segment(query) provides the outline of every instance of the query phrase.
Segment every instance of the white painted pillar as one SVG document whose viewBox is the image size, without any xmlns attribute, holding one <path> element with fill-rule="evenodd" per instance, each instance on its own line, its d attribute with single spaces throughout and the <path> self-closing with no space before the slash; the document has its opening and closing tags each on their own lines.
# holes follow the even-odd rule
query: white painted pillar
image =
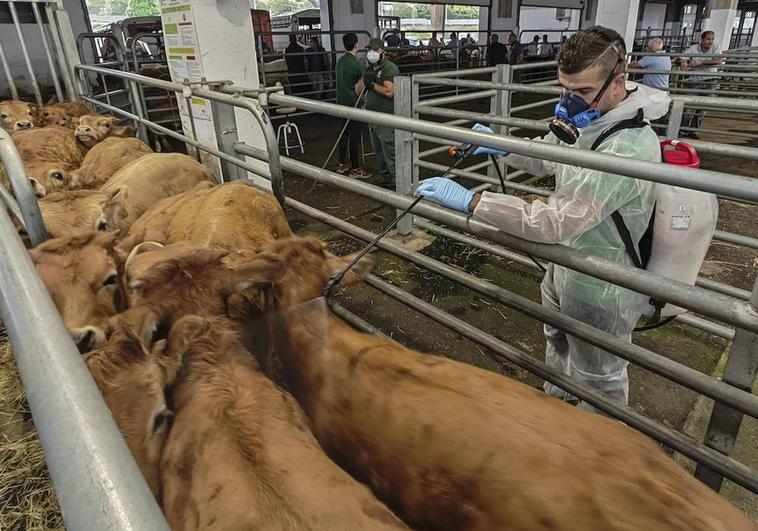
<svg viewBox="0 0 758 531">
<path fill-rule="evenodd" d="M 729 48 L 732 32 L 738 4 L 738 0 L 708 0 L 706 7 L 705 19 L 702 26 L 704 31 L 709 30 L 715 32 L 715 44 L 723 51 Z"/>
<path fill-rule="evenodd" d="M 627 50 L 631 50 L 633 45 L 638 16 L 639 0 L 598 0 L 595 21 L 596 25 L 607 27 L 616 31 L 624 38 Z"/>
<path fill-rule="evenodd" d="M 336 52 L 343 51 L 342 37 L 345 32 L 354 31 L 358 36 L 358 46 L 360 50 L 367 46 L 370 37 L 378 34 L 378 24 L 373 0 L 332 0 L 334 31 L 339 32 L 334 36 Z M 328 0 L 321 0 L 320 11 L 321 27 L 326 31 L 331 29 L 329 21 Z M 328 50 L 329 35 L 322 35 L 322 45 Z"/>
<path fill-rule="evenodd" d="M 758 47 L 758 28 L 755 28 L 753 34 L 752 40 L 751 43 L 751 47 Z"/>
<path fill-rule="evenodd" d="M 255 45 L 249 0 L 227 0 L 220 2 L 213 0 L 160 0 L 161 13 L 172 81 L 182 83 L 185 77 L 192 81 L 200 81 L 203 76 L 209 81 L 230 80 L 236 85 L 255 88 L 259 85 Z M 198 141 L 217 148 L 216 129 L 209 102 L 199 98 L 192 98 L 192 111 Z M 254 146 L 265 146 L 263 134 L 254 117 L 245 109 L 235 108 L 235 115 L 238 139 Z M 203 156 L 203 163 L 220 176 L 220 163 L 216 157 Z M 192 129 L 185 107 L 181 116 L 185 134 L 192 137 Z M 266 187 L 268 181 L 258 176 L 250 174 L 250 178 Z M 266 164 L 248 161 L 265 168 Z"/>
</svg>

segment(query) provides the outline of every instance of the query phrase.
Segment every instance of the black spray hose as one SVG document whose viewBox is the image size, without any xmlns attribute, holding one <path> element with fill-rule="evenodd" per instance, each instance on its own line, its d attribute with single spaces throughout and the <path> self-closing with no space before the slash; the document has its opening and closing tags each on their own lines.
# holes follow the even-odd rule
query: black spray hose
<svg viewBox="0 0 758 531">
<path fill-rule="evenodd" d="M 379 234 L 354 257 L 346 267 L 331 277 L 322 292 L 322 296 L 326 298 L 330 296 L 334 289 L 342 280 L 349 270 L 361 259 L 376 246 L 381 239 L 385 236 L 418 204 L 425 198 L 423 196 L 419 196 L 410 204 Z M 462 162 L 471 151 L 473 146 L 468 146 L 464 151 L 462 156 L 456 159 L 440 177 L 445 177 Z"/>
</svg>

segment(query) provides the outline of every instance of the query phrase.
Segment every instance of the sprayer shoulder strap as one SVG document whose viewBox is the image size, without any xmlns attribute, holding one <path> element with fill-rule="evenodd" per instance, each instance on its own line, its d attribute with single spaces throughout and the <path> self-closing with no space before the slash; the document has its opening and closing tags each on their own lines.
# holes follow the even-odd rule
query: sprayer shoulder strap
<svg viewBox="0 0 758 531">
<path fill-rule="evenodd" d="M 617 229 L 626 249 L 634 264 L 638 268 L 644 268 L 646 264 L 643 263 L 643 259 L 637 249 L 637 245 L 633 242 L 631 234 L 619 210 L 616 210 L 610 215 Z M 643 128 L 650 124 L 644 120 L 644 112 L 641 107 L 634 118 L 621 121 L 614 124 L 601 133 L 592 145 L 591 150 L 594 151 L 608 138 L 618 132 L 627 129 Z"/>
</svg>

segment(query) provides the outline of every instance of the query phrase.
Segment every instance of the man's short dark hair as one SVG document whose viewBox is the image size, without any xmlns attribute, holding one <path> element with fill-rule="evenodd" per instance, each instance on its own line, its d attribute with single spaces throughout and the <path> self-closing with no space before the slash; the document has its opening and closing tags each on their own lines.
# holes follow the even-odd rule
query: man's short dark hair
<svg viewBox="0 0 758 531">
<path fill-rule="evenodd" d="M 294 34 L 290 34 L 289 37 L 289 42 L 292 43 L 297 43 L 297 36 Z"/>
<path fill-rule="evenodd" d="M 342 38 L 344 49 L 348 51 L 353 49 L 356 45 L 358 41 L 358 36 L 354 33 L 346 33 Z"/>
<path fill-rule="evenodd" d="M 499 39 L 499 38 L 497 34 L 492 34 L 491 36 L 490 34 L 490 39 L 494 40 L 496 43 Z"/>
<path fill-rule="evenodd" d="M 705 39 L 709 34 L 712 34 L 715 38 L 715 32 L 711 30 L 706 30 L 701 33 L 701 41 Z"/>
<path fill-rule="evenodd" d="M 600 26 L 595 26 L 585 30 L 579 31 L 570 36 L 560 49 L 557 58 L 558 69 L 565 74 L 573 74 L 584 71 L 595 64 L 599 64 L 604 75 L 608 75 L 620 63 L 624 69 L 626 54 L 626 48 L 622 37 L 614 30 Z"/>
</svg>

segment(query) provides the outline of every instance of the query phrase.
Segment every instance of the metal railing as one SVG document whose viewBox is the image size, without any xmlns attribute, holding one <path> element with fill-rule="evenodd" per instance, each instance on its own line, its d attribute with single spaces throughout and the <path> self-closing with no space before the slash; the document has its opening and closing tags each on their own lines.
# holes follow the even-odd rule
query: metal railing
<svg viewBox="0 0 758 531">
<path fill-rule="evenodd" d="M 14 43 L 19 49 L 4 48 L 0 42 L 0 62 L 11 99 L 19 99 L 20 95 L 9 58 L 11 52 L 22 52 L 26 72 L 20 77 L 27 78 L 31 86 L 32 97 L 41 107 L 52 92 L 59 101 L 75 98 L 75 91 L 73 85 L 73 68 L 75 62 L 73 35 L 67 13 L 60 2 L 53 0 L 33 0 L 9 1 L 1 0 L 0 7 L 7 7 L 10 13 L 15 34 L 18 38 Z M 31 55 L 27 41 L 39 38 L 44 52 L 44 62 Z M 22 30 L 23 17 L 30 18 L 37 27 L 38 34 L 31 39 L 29 34 L 34 32 Z M 49 90 L 40 84 L 39 75 L 45 71 L 46 66 L 53 86 Z M 1 31 L 10 33 L 10 29 L 3 29 Z"/>
<path fill-rule="evenodd" d="M 623 265 L 597 259 L 561 245 L 538 244 L 507 235 L 486 224 L 429 204 L 420 203 L 413 212 L 430 220 L 474 234 L 511 249 L 529 254 L 671 302 L 715 319 L 738 327 L 729 366 L 754 355 L 742 343 L 758 331 L 758 315 L 754 309 L 755 297 L 747 301 L 699 287 L 688 286 L 642 270 L 631 270 Z M 501 302 L 558 327 L 709 397 L 738 414 L 758 415 L 758 399 L 733 379 L 721 382 L 605 333 L 519 298 L 508 292 L 460 272 L 454 273 L 428 257 L 422 264 Z M 618 173 L 618 157 L 596 153 L 585 153 L 514 138 L 486 135 L 447 125 L 415 120 L 411 117 L 376 113 L 270 92 L 225 85 L 221 90 L 228 94 L 257 96 L 278 105 L 291 105 L 314 112 L 393 127 L 404 132 L 493 147 L 509 151 Z M 465 335 L 490 348 L 511 361 L 558 385 L 670 446 L 707 467 L 749 489 L 758 492 L 758 477 L 755 472 L 714 450 L 605 397 L 583 384 L 572 381 L 529 356 L 467 325 Z M 624 170 L 629 176 L 758 200 L 758 184 L 750 179 L 715 172 L 625 160 Z M 343 188 L 397 208 L 404 208 L 411 202 L 410 197 L 380 189 L 283 156 L 282 161 L 284 169 L 315 180 Z M 395 287 L 383 285 L 385 291 L 456 330 L 463 331 L 462 323 L 438 310 L 397 291 Z M 268 160 L 269 153 L 259 148 L 236 143 L 234 153 Z M 399 78 L 397 82 L 398 105 L 402 107 L 403 94 L 410 96 L 411 79 Z M 348 229 L 344 224 L 288 198 L 285 202 Z M 148 85 L 158 86 L 155 81 L 128 74 L 117 74 Z M 412 189 L 398 171 L 398 188 Z M 231 162 L 247 169 L 247 164 L 229 157 Z M 199 147 L 215 154 L 216 150 Z M 742 374 L 742 379 L 755 376 Z M 97 67 L 81 66 L 85 70 Z"/>
<path fill-rule="evenodd" d="M 487 135 L 451 125 L 420 120 L 419 83 L 432 83 L 468 74 L 491 74 L 496 87 L 488 89 L 494 116 L 511 119 L 510 94 L 521 87 L 555 92 L 549 86 L 509 84 L 505 67 L 396 79 L 396 114 L 377 113 L 283 94 L 275 90 L 230 86 L 205 87 L 168 82 L 96 66 L 78 65 L 77 71 L 120 78 L 131 88 L 136 84 L 175 92 L 179 98 L 191 94 L 227 106 L 243 107 L 253 113 L 266 134 L 266 149 L 227 140 L 218 149 L 149 121 L 138 107 L 128 111 L 93 98 L 82 89 L 83 100 L 212 154 L 232 166 L 270 178 L 277 197 L 290 207 L 365 241 L 375 235 L 284 195 L 281 169 L 355 193 L 400 210 L 408 206 L 418 177 L 418 139 L 475 144 L 566 164 L 572 164 L 642 179 L 711 192 L 758 203 L 758 180 L 723 173 L 626 159 L 499 135 Z M 538 320 L 551 325 L 716 400 L 705 444 L 667 427 L 571 378 L 517 349 L 374 276 L 367 281 L 377 289 L 494 352 L 497 357 L 520 366 L 697 461 L 699 477 L 718 490 L 723 476 L 754 492 L 758 492 L 758 473 L 729 457 L 743 413 L 758 418 L 758 398 L 749 393 L 755 378 L 755 353 L 752 347 L 758 339 L 758 283 L 747 299 L 697 286 L 691 286 L 645 271 L 600 259 L 561 245 L 539 244 L 508 235 L 492 226 L 423 201 L 413 209 L 414 215 L 450 227 L 449 234 L 464 237 L 451 228 L 484 239 L 492 252 L 522 252 L 648 295 L 652 295 L 736 328 L 723 380 L 718 380 L 539 305 L 499 287 L 386 240 L 379 243 L 380 248 L 419 265 Z M 5 234 L 13 228 L 5 215 L 0 212 L 0 251 L 0 302 L 17 356 L 43 356 L 44 360 L 19 365 L 30 396 L 40 389 L 65 390 L 66 397 L 29 396 L 35 420 L 41 424 L 50 469 L 58 489 L 71 486 L 72 477 L 81 481 L 70 495 L 60 494 L 69 527 L 77 527 L 77 517 L 94 513 L 106 519 L 114 517 L 117 501 L 124 503 L 123 518 L 116 524 L 87 521 L 94 528 L 141 529 L 164 528 L 153 499 L 144 499 L 144 482 L 132 481 L 137 472 L 120 437 L 106 447 L 118 454 L 126 453 L 125 463 L 116 456 L 104 463 L 90 457 L 103 455 L 102 447 L 89 448 L 117 432 L 112 422 L 81 414 L 73 424 L 89 428 L 71 431 L 71 418 L 55 408 L 69 404 L 104 409 L 101 398 L 88 397 L 92 382 L 80 360 L 56 373 L 73 358 L 73 345 L 37 277 L 16 236 Z M 398 148 L 397 192 L 391 192 L 278 154 L 272 126 L 259 106 L 270 103 L 395 128 Z M 61 460 L 57 441 L 69 441 L 55 431 L 64 419 L 70 437 L 93 436 L 80 447 L 90 452 L 66 457 L 73 469 Z M 674 103 L 669 129 L 676 132 L 685 105 L 719 105 L 725 99 L 681 97 Z M 25 341 L 35 337 L 41 322 L 50 333 L 31 349 Z M 267 170 L 244 161 L 242 155 L 268 162 Z M 235 129 L 233 123 L 217 124 L 219 134 Z M 755 101 L 736 100 L 743 109 L 754 109 Z M 56 375 L 56 384 L 37 379 L 38 370 L 47 378 Z M 510 132 L 510 124 L 495 124 L 499 133 Z M 25 182 L 23 174 L 16 170 L 11 182 Z M 97 489 L 105 483 L 112 488 L 103 494 Z M 91 512 L 92 499 L 104 502 Z M 28 232 L 36 221 L 25 217 Z M 81 381 L 90 381 L 75 394 Z M 246 177 L 246 173 L 237 172 L 232 178 Z M 35 284 L 34 289 L 26 292 L 24 286 Z M 60 386 L 61 377 L 71 385 Z M 107 464 L 119 464 L 116 471 Z M 92 474 L 84 481 L 81 474 Z M 402 235 L 407 226 L 398 227 Z"/>
</svg>

